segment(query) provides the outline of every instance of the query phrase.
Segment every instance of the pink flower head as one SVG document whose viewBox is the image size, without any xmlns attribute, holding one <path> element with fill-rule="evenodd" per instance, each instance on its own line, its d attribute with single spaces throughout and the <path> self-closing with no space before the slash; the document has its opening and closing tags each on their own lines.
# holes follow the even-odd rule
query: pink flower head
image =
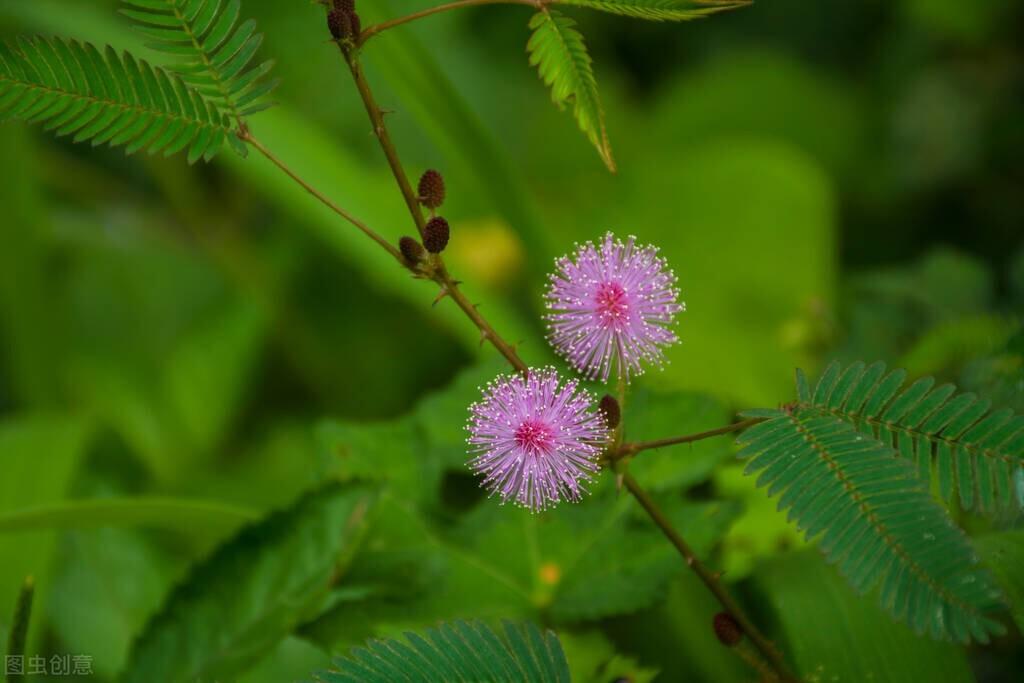
<svg viewBox="0 0 1024 683">
<path fill-rule="evenodd" d="M 663 347 L 676 343 L 678 338 L 670 328 L 677 313 L 685 310 L 685 305 L 677 300 L 676 278 L 652 245 L 637 247 L 632 236 L 624 243 L 609 232 L 598 247 L 589 242 L 577 248 L 574 259 L 567 256 L 556 259 L 556 269 L 545 297 L 548 308 L 549 339 L 558 353 L 587 378 L 608 380 L 613 363 L 626 379 L 643 372 L 642 360 L 661 366 L 664 361 Z"/>
<path fill-rule="evenodd" d="M 483 399 L 470 407 L 468 444 L 473 457 L 468 464 L 474 472 L 483 476 L 483 485 L 493 494 L 499 494 L 503 503 L 511 499 L 518 504 L 534 511 L 541 511 L 556 504 L 562 499 L 578 501 L 584 490 L 583 486 L 598 469 L 597 459 L 610 435 L 603 417 L 593 409 L 594 401 L 586 391 L 578 390 L 577 380 L 569 380 L 563 386 L 554 367 L 530 371 L 528 379 L 518 374 L 500 376 L 483 390 Z"/>
</svg>

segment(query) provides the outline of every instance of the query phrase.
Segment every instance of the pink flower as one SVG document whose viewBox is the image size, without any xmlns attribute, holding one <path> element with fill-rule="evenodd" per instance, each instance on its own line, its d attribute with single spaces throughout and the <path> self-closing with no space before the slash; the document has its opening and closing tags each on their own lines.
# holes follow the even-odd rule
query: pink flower
<svg viewBox="0 0 1024 683">
<path fill-rule="evenodd" d="M 626 378 L 643 373 L 643 361 L 661 366 L 664 362 L 664 348 L 679 340 L 670 328 L 677 314 L 686 308 L 677 298 L 676 279 L 652 246 L 637 247 L 632 236 L 624 243 L 609 232 L 598 247 L 589 242 L 578 248 L 574 259 L 567 256 L 556 260 L 556 272 L 551 275 L 551 283 L 545 298 L 551 312 L 545 317 L 549 325 L 549 339 L 558 353 L 587 378 L 608 380 L 614 363 L 617 372 Z"/>
<path fill-rule="evenodd" d="M 518 374 L 500 376 L 483 390 L 483 399 L 471 406 L 468 443 L 473 457 L 468 464 L 473 471 L 483 476 L 483 484 L 492 494 L 498 494 L 504 502 L 511 500 L 534 511 L 541 511 L 556 504 L 563 499 L 578 501 L 584 491 L 583 486 L 599 468 L 597 460 L 610 434 L 602 416 L 593 410 L 594 401 L 586 391 L 578 390 L 577 380 L 571 380 L 560 386 L 560 379 L 553 367 L 530 371 L 528 379 Z"/>
</svg>

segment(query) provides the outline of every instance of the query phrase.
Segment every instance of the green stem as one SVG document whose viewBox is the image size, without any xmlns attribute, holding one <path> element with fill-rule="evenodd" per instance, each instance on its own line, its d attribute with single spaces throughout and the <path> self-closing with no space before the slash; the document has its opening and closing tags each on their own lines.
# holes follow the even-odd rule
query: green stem
<svg viewBox="0 0 1024 683">
<path fill-rule="evenodd" d="M 475 6 L 499 4 L 514 4 L 530 6 L 541 10 L 546 3 L 542 0 L 458 0 L 447 3 L 373 25 L 362 31 L 357 42 L 360 47 L 373 37 L 389 29 L 432 15 L 452 10 Z"/>
<path fill-rule="evenodd" d="M 668 519 L 645 490 L 636 481 L 630 474 L 626 473 L 623 478 L 626 486 L 666 537 L 677 550 L 689 566 L 724 608 L 735 620 L 760 653 L 770 662 L 772 667 L 783 681 L 795 681 L 778 650 L 758 629 L 734 600 L 719 580 L 719 575 L 708 569 L 679 534 L 675 530 Z"/>
</svg>

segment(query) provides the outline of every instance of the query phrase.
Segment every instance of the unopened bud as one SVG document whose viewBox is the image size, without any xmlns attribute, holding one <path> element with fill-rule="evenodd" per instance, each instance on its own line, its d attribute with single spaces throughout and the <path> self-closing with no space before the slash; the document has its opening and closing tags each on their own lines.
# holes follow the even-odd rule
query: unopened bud
<svg viewBox="0 0 1024 683">
<path fill-rule="evenodd" d="M 619 424 L 621 420 L 621 409 L 619 403 L 613 396 L 607 394 L 599 401 L 599 411 L 604 417 L 606 425 L 609 429 L 615 429 Z"/>
<path fill-rule="evenodd" d="M 713 619 L 713 628 L 716 635 L 720 642 L 725 645 L 731 647 L 739 643 L 743 636 L 743 632 L 737 621 L 730 614 L 723 612 L 718 612 Z"/>
<path fill-rule="evenodd" d="M 443 218 L 439 216 L 430 219 L 424 228 L 423 243 L 424 247 L 431 253 L 438 254 L 444 250 L 448 243 L 450 235 L 450 228 L 448 222 Z"/>
<path fill-rule="evenodd" d="M 399 248 L 402 255 L 409 263 L 414 265 L 418 263 L 424 258 L 425 254 L 423 247 L 417 240 L 409 236 L 403 236 L 399 242 Z"/>
<path fill-rule="evenodd" d="M 420 200 L 427 208 L 435 209 L 439 207 L 443 204 L 445 197 L 445 184 L 443 178 L 439 172 L 431 169 L 426 171 L 420 178 L 418 186 L 418 192 Z"/>
</svg>

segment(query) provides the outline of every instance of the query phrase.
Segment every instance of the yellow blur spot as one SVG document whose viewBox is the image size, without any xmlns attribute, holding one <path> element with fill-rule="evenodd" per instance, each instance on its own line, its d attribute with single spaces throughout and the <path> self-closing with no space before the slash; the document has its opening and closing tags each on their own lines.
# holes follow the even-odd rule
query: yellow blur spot
<svg viewBox="0 0 1024 683">
<path fill-rule="evenodd" d="M 554 585 L 561 579 L 561 571 L 558 565 L 551 563 L 544 563 L 539 569 L 539 575 L 542 582 L 548 585 Z"/>
<path fill-rule="evenodd" d="M 506 223 L 498 218 L 491 217 L 475 220 L 460 220 L 452 225 L 452 238 L 448 250 L 459 266 L 458 272 L 461 279 L 476 282 L 483 281 L 489 286 L 498 287 L 511 281 L 522 268 L 524 261 L 524 249 L 518 237 Z"/>
</svg>

